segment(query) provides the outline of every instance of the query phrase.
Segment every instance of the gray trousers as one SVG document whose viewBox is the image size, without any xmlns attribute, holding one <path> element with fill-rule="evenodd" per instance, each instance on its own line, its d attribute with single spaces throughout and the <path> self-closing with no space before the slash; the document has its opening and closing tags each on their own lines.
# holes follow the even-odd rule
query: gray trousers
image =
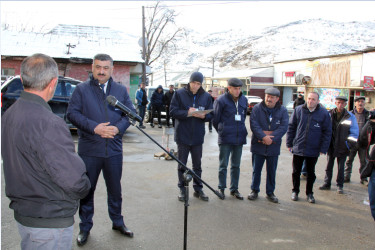
<svg viewBox="0 0 375 250">
<path fill-rule="evenodd" d="M 352 167 L 354 159 L 358 151 L 358 155 L 360 163 L 359 174 L 366 165 L 367 161 L 366 162 L 366 157 L 368 157 L 368 151 L 367 149 L 359 148 L 354 148 L 350 150 L 350 154 L 348 160 L 346 161 L 344 174 L 345 176 L 345 178 L 349 178 L 350 179 L 352 171 Z"/>
<path fill-rule="evenodd" d="M 24 226 L 17 222 L 19 233 L 21 237 L 21 249 L 24 250 L 71 250 L 72 248 L 73 225 L 67 228 L 36 228 L 28 227 Z"/>
</svg>

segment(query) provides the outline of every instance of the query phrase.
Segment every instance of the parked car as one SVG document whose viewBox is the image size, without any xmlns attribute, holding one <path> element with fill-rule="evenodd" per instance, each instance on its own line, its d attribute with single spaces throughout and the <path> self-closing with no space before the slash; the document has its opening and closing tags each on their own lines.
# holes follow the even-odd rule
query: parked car
<svg viewBox="0 0 375 250">
<path fill-rule="evenodd" d="M 257 96 L 244 96 L 247 98 L 248 102 L 248 108 L 247 110 L 248 114 L 251 114 L 251 112 L 254 106 L 259 103 L 263 101 L 263 99 Z"/>
<path fill-rule="evenodd" d="M 53 112 L 57 115 L 64 119 L 68 125 L 71 130 L 76 128 L 70 123 L 66 117 L 66 113 L 69 101 L 72 94 L 77 84 L 81 83 L 81 81 L 76 79 L 66 77 L 58 76 L 58 82 L 53 98 L 48 102 Z M 19 75 L 11 78 L 4 82 L 1 86 L 1 113 L 4 114 L 7 110 L 20 96 L 21 91 L 23 90 L 23 86 Z"/>
<path fill-rule="evenodd" d="M 291 101 L 286 105 L 285 106 L 287 110 L 289 115 L 293 113 L 294 109 L 293 107 L 294 105 L 294 101 Z"/>
<path fill-rule="evenodd" d="M 144 123 L 146 123 L 150 122 L 151 116 L 151 97 L 154 91 L 156 90 L 157 86 L 149 86 L 145 88 L 146 90 L 148 102 L 149 102 L 147 106 L 146 113 L 145 111 Z M 164 105 L 161 110 L 161 118 L 166 119 L 166 110 Z M 169 91 L 169 88 L 163 87 L 164 94 Z M 157 116 L 157 112 L 155 112 L 153 116 L 155 119 Z"/>
</svg>

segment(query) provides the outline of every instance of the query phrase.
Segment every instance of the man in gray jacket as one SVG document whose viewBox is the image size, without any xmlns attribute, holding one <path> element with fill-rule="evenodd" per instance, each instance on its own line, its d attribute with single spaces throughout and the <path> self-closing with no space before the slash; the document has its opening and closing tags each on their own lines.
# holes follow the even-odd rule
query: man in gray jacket
<svg viewBox="0 0 375 250">
<path fill-rule="evenodd" d="M 71 249 L 74 219 L 74 215 L 78 208 L 79 199 L 84 198 L 90 189 L 90 182 L 86 174 L 86 169 L 83 161 L 75 152 L 75 146 L 68 128 L 64 120 L 53 113 L 47 102 L 53 97 L 58 81 L 58 68 L 56 63 L 51 57 L 41 54 L 34 54 L 23 61 L 21 67 L 21 78 L 24 88 L 19 99 L 12 105 L 2 117 L 1 137 L 2 154 L 5 183 L 5 193 L 11 201 L 10 208 L 14 210 L 14 217 L 17 222 L 18 228 L 21 238 L 21 249 Z"/>
</svg>

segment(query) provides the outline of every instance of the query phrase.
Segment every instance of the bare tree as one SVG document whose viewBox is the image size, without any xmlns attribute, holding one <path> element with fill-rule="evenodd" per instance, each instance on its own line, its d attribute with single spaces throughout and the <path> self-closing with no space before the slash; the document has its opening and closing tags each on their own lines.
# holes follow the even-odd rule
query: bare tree
<svg viewBox="0 0 375 250">
<path fill-rule="evenodd" d="M 155 6 L 147 8 L 148 12 L 145 18 L 145 29 L 146 37 L 148 42 L 146 50 L 146 54 L 145 61 L 146 65 L 150 65 L 160 58 L 165 53 L 168 51 L 170 52 L 175 49 L 175 42 L 178 36 L 183 29 L 176 27 L 175 22 L 175 18 L 177 15 L 174 10 L 169 9 L 165 6 L 162 6 L 158 0 Z"/>
</svg>

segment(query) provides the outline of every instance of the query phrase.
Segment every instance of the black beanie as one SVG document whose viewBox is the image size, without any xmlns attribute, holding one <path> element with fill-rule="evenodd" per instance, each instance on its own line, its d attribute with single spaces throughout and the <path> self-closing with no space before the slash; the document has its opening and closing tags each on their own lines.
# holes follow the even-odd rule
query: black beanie
<svg viewBox="0 0 375 250">
<path fill-rule="evenodd" d="M 189 83 L 192 82 L 196 81 L 201 83 L 202 85 L 203 81 L 203 77 L 204 78 L 202 73 L 198 72 L 194 72 L 190 77 L 190 79 Z"/>
</svg>

